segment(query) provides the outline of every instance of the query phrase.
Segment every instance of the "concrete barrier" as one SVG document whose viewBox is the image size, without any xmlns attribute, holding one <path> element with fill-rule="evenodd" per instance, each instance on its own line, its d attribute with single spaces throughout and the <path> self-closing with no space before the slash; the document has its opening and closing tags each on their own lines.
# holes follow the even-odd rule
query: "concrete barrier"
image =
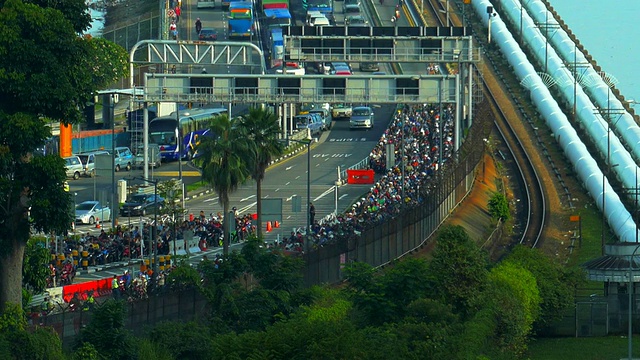
<svg viewBox="0 0 640 360">
<path fill-rule="evenodd" d="M 190 254 L 195 254 L 201 252 L 201 250 L 199 246 L 200 237 L 198 236 L 191 236 L 187 242 L 187 252 Z"/>
</svg>

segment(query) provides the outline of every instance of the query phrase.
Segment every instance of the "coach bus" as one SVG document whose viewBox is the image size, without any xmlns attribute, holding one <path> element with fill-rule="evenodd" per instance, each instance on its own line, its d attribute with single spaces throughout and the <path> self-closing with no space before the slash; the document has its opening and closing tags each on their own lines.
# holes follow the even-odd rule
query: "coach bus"
<svg viewBox="0 0 640 360">
<path fill-rule="evenodd" d="M 158 117 L 152 120 L 149 124 L 149 143 L 158 144 L 160 148 L 160 153 L 163 161 L 174 161 L 180 158 L 185 159 L 191 159 L 195 153 L 195 148 L 202 136 L 208 136 L 210 120 L 220 115 L 227 114 L 227 109 L 223 108 L 215 108 L 211 109 L 199 109 L 183 111 L 179 112 L 180 118 L 178 123 L 175 112 L 168 116 Z M 182 141 L 182 155 L 179 154 L 179 141 Z"/>
</svg>

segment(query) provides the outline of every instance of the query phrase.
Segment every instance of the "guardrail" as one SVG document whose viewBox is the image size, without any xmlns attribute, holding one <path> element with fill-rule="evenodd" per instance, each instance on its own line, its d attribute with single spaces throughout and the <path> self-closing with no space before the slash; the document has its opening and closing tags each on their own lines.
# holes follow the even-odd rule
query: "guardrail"
<svg viewBox="0 0 640 360">
<path fill-rule="evenodd" d="M 369 167 L 369 157 L 365 158 L 359 162 L 343 170 L 341 168 L 338 173 L 338 183 L 342 184 L 346 183 L 347 179 L 347 171 L 350 170 L 355 170 L 368 169 Z"/>
</svg>

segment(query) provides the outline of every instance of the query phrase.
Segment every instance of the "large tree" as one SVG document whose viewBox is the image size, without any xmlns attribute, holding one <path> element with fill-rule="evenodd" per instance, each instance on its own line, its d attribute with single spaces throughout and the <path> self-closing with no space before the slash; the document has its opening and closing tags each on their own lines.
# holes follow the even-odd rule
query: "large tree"
<svg viewBox="0 0 640 360">
<path fill-rule="evenodd" d="M 265 175 L 266 170 L 273 158 L 284 154 L 284 144 L 278 140 L 278 136 L 281 130 L 279 125 L 277 116 L 273 112 L 258 108 L 252 108 L 247 115 L 243 116 L 241 120 L 241 126 L 244 128 L 249 140 L 253 143 L 252 145 L 256 150 L 253 154 L 255 158 L 249 159 L 249 167 L 252 178 L 256 181 L 257 209 L 258 218 L 257 223 L 258 238 L 262 238 L 262 220 L 260 216 L 262 209 L 262 192 L 261 185 Z"/>
<path fill-rule="evenodd" d="M 241 127 L 238 127 L 236 122 L 232 122 L 227 115 L 221 115 L 212 119 L 210 123 L 210 133 L 215 135 L 205 137 L 197 147 L 200 156 L 193 161 L 202 168 L 202 180 L 211 185 L 218 195 L 219 203 L 223 206 L 225 217 L 230 211 L 230 194 L 237 190 L 239 186 L 245 182 L 250 175 L 247 160 L 253 157 L 252 153 L 255 151 L 252 147 Z M 235 224 L 231 223 L 224 226 L 228 229 L 224 233 L 223 250 L 225 256 L 229 254 L 229 232 Z"/>
<path fill-rule="evenodd" d="M 50 120 L 71 123 L 83 121 L 81 116 L 86 100 L 92 97 L 93 91 L 126 74 L 126 51 L 109 46 L 107 42 L 80 36 L 80 31 L 88 27 L 90 18 L 86 16 L 88 10 L 79 0 L 57 3 L 64 11 L 51 7 L 53 3 L 31 4 L 18 0 L 0 1 L 0 111 L 0 307 L 9 302 L 21 304 L 22 266 L 24 250 L 32 231 L 64 233 L 71 225 L 72 216 L 69 210 L 71 200 L 69 194 L 62 189 L 65 178 L 64 161 L 57 156 L 32 157 L 33 150 L 42 145 L 52 133 L 45 123 Z"/>
</svg>

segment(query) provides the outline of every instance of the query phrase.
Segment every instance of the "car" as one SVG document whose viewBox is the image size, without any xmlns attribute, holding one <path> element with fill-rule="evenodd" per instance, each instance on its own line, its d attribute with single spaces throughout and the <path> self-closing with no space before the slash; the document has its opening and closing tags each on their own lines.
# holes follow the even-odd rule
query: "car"
<svg viewBox="0 0 640 360">
<path fill-rule="evenodd" d="M 296 125 L 296 129 L 299 131 L 302 131 L 308 128 L 310 133 L 313 137 L 313 135 L 321 133 L 323 126 L 323 124 L 319 116 L 315 116 L 311 114 L 305 114 L 301 115 L 297 115 L 293 118 Z"/>
<path fill-rule="evenodd" d="M 346 13 L 359 13 L 360 11 L 360 1 L 358 0 L 344 0 L 343 9 L 345 14 Z"/>
<path fill-rule="evenodd" d="M 363 72 L 376 72 L 380 70 L 379 64 L 375 62 L 363 62 L 359 64 L 359 70 Z"/>
<path fill-rule="evenodd" d="M 352 116 L 352 108 L 350 105 L 342 103 L 337 103 L 339 104 L 334 104 L 332 108 L 331 109 L 331 114 L 333 119 L 345 118 L 348 119 Z"/>
<path fill-rule="evenodd" d="M 128 199 L 122 206 L 119 213 L 123 216 L 145 216 L 148 214 L 153 213 L 156 208 L 159 212 L 163 208 L 165 204 L 165 200 L 160 196 L 152 194 L 135 194 Z"/>
<path fill-rule="evenodd" d="M 115 171 L 118 172 L 124 167 L 129 172 L 132 168 L 134 155 L 128 147 L 117 147 L 114 149 L 115 157 Z"/>
<path fill-rule="evenodd" d="M 353 71 L 351 67 L 348 63 L 342 62 L 335 62 L 331 63 L 331 69 L 330 74 L 335 75 L 352 75 Z"/>
<path fill-rule="evenodd" d="M 105 207 L 101 206 L 100 201 L 85 201 L 81 203 L 76 205 L 75 210 L 75 223 L 88 224 L 92 225 L 99 221 L 110 221 L 111 217 L 111 211 L 109 207 Z"/>
<path fill-rule="evenodd" d="M 74 156 L 64 157 L 65 163 L 65 168 L 66 176 L 72 178 L 76 180 L 80 178 L 80 176 L 84 174 L 84 166 L 81 160 L 77 155 L 72 155 Z"/>
<path fill-rule="evenodd" d="M 282 74 L 283 73 L 293 75 L 298 75 L 300 76 L 305 75 L 306 71 L 304 67 L 297 63 L 293 62 L 286 62 L 284 68 L 278 69 L 277 68 L 276 73 Z"/>
<path fill-rule="evenodd" d="M 149 167 L 158 168 L 161 164 L 162 158 L 160 153 L 160 149 L 159 145 L 155 144 L 148 144 L 148 153 L 147 155 L 148 159 Z M 137 168 L 144 168 L 144 149 L 143 145 L 139 145 L 133 160 L 133 166 Z"/>
<path fill-rule="evenodd" d="M 330 26 L 330 22 L 328 18 L 325 16 L 324 15 L 317 17 L 313 17 L 309 20 L 308 25 L 309 26 Z"/>
<path fill-rule="evenodd" d="M 368 21 L 361 15 L 351 15 L 346 17 L 345 22 L 346 25 L 349 26 L 364 27 L 369 25 Z"/>
<path fill-rule="evenodd" d="M 328 109 L 324 108 L 325 107 L 321 107 L 312 110 L 308 113 L 314 114 L 318 114 L 320 117 L 322 121 L 323 125 L 323 130 L 330 130 L 331 128 L 332 122 L 331 115 Z"/>
<path fill-rule="evenodd" d="M 202 41 L 216 41 L 218 37 L 218 33 L 217 30 L 210 28 L 202 28 L 198 36 L 198 39 Z"/>
<path fill-rule="evenodd" d="M 350 119 L 350 129 L 365 128 L 369 129 L 373 127 L 374 123 L 374 112 L 370 107 L 366 106 L 359 106 L 353 108 L 352 115 Z"/>
<path fill-rule="evenodd" d="M 78 154 L 78 156 L 83 165 L 83 169 L 82 176 L 94 177 L 96 174 L 96 168 L 95 170 L 96 162 L 96 155 L 109 155 L 108 151 L 92 151 L 94 152 L 89 152 Z"/>
</svg>

